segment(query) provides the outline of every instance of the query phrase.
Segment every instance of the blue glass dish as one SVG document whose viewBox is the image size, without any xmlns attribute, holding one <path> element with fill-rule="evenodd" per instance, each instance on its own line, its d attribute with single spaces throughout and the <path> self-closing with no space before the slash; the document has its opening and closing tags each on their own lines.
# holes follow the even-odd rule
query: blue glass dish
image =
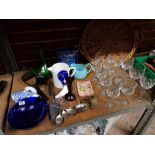
<svg viewBox="0 0 155 155">
<path fill-rule="evenodd" d="M 13 128 L 20 129 L 26 129 L 31 128 L 35 126 L 41 122 L 46 116 L 48 112 L 48 104 L 44 100 L 39 97 L 29 97 L 31 98 L 26 98 L 20 101 L 13 106 L 10 110 L 8 116 L 8 121 Z"/>
</svg>

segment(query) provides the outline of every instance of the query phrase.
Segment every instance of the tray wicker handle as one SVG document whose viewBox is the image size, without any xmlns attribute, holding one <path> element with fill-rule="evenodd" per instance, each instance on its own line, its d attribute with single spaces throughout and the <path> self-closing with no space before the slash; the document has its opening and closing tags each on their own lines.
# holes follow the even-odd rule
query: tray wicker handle
<svg viewBox="0 0 155 155">
<path fill-rule="evenodd" d="M 83 54 L 85 52 L 83 51 L 81 45 L 82 47 L 81 43 L 82 44 L 80 40 L 79 44 L 78 48 L 79 47 L 78 49 L 83 56 L 90 62 L 91 59 L 92 61 L 92 59 L 88 54 L 87 57 Z"/>
</svg>

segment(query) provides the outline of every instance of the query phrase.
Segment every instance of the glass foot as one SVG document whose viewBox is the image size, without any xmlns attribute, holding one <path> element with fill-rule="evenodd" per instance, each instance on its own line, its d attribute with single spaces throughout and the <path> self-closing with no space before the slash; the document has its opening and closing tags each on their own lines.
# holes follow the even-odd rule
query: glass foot
<svg viewBox="0 0 155 155">
<path fill-rule="evenodd" d="M 142 97 L 140 97 L 137 99 L 135 100 L 139 103 L 142 103 L 143 100 Z"/>
<path fill-rule="evenodd" d="M 98 82 L 97 84 L 97 87 L 100 88 L 101 88 L 101 86 Z"/>
<path fill-rule="evenodd" d="M 127 99 L 123 99 L 119 102 L 124 105 L 125 105 L 129 103 Z"/>
<path fill-rule="evenodd" d="M 93 79 L 95 81 L 97 81 L 98 80 L 96 76 L 94 76 Z"/>
<path fill-rule="evenodd" d="M 108 104 L 108 108 L 110 108 L 114 106 L 115 104 L 113 101 L 109 101 Z"/>
<path fill-rule="evenodd" d="M 104 89 L 103 88 L 101 95 L 103 96 L 107 96 L 106 90 Z"/>
</svg>

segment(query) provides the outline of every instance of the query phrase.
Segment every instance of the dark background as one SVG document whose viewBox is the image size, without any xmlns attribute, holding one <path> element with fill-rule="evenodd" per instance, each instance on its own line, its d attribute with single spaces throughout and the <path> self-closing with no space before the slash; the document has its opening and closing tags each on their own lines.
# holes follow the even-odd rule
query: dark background
<svg viewBox="0 0 155 155">
<path fill-rule="evenodd" d="M 56 52 L 60 49 L 69 46 L 74 45 L 72 46 L 78 47 L 82 34 L 83 30 L 90 20 L 81 20 L 83 19 L 75 20 L 64 19 L 62 20 L 48 20 L 42 19 L 38 20 L 15 20 L 1 20 L 6 33 L 13 52 L 20 70 L 30 69 L 36 67 L 39 62 L 39 55 L 36 46 L 40 45 L 44 47 L 44 55 L 46 60 L 52 62 L 56 61 L 56 56 L 57 58 Z M 143 52 L 148 51 L 155 48 L 155 20 L 148 19 L 146 20 L 144 19 L 140 20 L 128 20 L 127 21 L 133 29 L 137 29 L 143 32 L 144 38 L 142 42 L 138 44 L 137 52 Z M 0 54 L 0 74 L 6 73 L 6 69 L 2 60 L 3 56 Z M 83 56 L 79 55 L 80 61 L 86 61 Z"/>
</svg>

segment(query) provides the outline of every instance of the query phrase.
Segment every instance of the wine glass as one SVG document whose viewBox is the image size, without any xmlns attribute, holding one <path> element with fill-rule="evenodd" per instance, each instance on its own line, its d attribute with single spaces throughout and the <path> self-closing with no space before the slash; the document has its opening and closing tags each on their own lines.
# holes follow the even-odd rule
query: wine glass
<svg viewBox="0 0 155 155">
<path fill-rule="evenodd" d="M 118 101 L 121 103 L 119 104 L 126 105 L 129 103 L 128 99 L 124 98 L 122 98 Z"/>
<path fill-rule="evenodd" d="M 96 79 L 95 80 L 97 83 L 98 88 L 101 88 L 100 81 L 101 77 L 102 79 L 103 73 L 103 72 L 101 68 L 99 68 L 95 71 Z"/>
<path fill-rule="evenodd" d="M 142 87 L 138 87 L 136 88 L 137 92 L 136 95 L 138 96 L 135 96 L 136 102 L 141 103 L 142 103 L 145 97 L 146 90 L 141 88 Z"/>
<path fill-rule="evenodd" d="M 102 69 L 97 69 L 95 73 L 97 78 L 100 79 L 102 76 Z"/>
<path fill-rule="evenodd" d="M 110 69 L 112 61 L 110 58 L 104 58 L 106 59 L 102 60 L 102 68 L 107 69 L 107 70 Z"/>
<path fill-rule="evenodd" d="M 119 85 L 120 86 L 124 84 L 125 83 L 128 76 L 128 75 L 125 71 L 120 68 L 119 68 L 117 72 L 114 76 L 114 80 L 113 78 L 114 83 Z"/>
<path fill-rule="evenodd" d="M 100 73 L 99 72 L 102 68 L 102 58 L 96 58 L 92 59 L 90 63 L 91 63 L 92 67 L 92 69 L 95 73 L 94 77 L 93 78 L 94 81 L 97 81 L 96 73 Z"/>
<path fill-rule="evenodd" d="M 97 85 L 100 89 L 101 87 L 100 83 L 104 77 L 105 79 L 107 75 L 107 70 L 105 69 L 100 69 L 96 71 Z"/>
<path fill-rule="evenodd" d="M 102 90 L 101 94 L 103 95 L 101 96 L 107 96 L 106 92 L 106 88 L 112 84 L 112 80 L 113 76 L 108 74 L 105 76 L 104 76 L 100 79 L 100 83 Z"/>
<path fill-rule="evenodd" d="M 113 83 L 113 84 L 106 89 L 107 96 L 109 97 L 108 106 L 111 107 L 115 104 L 116 100 L 115 97 L 116 99 L 119 95 L 120 97 L 120 92 L 121 88 L 117 85 Z"/>
</svg>

